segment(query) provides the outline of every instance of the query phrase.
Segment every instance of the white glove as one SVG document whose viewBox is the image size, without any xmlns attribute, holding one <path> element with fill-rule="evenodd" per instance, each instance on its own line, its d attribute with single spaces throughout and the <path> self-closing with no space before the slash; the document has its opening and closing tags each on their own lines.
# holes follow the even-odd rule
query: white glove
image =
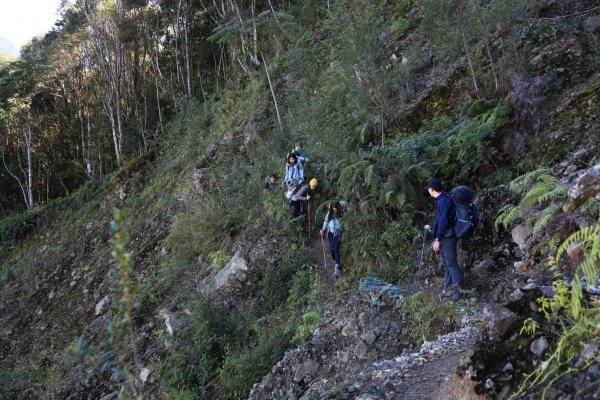
<svg viewBox="0 0 600 400">
<path fill-rule="evenodd" d="M 308 195 L 306 196 L 307 200 L 310 200 L 310 195 Z"/>
</svg>

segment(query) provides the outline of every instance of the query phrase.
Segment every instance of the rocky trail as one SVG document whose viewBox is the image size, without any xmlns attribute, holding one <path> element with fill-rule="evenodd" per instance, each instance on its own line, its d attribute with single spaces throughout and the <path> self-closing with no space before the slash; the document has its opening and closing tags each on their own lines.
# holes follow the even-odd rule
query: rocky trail
<svg viewBox="0 0 600 400">
<path fill-rule="evenodd" d="M 317 234 L 312 236 L 309 245 L 311 257 L 311 261 L 318 266 L 318 272 L 323 292 L 324 292 L 329 300 L 335 300 L 335 294 L 334 289 L 336 278 L 333 277 L 334 265 L 328 246 L 327 241 Z"/>
<path fill-rule="evenodd" d="M 433 288 L 426 282 L 415 281 L 404 286 L 374 289 L 372 293 L 361 292 L 336 301 L 334 289 L 336 280 L 333 276 L 333 264 L 326 242 L 321 242 L 320 236 L 314 235 L 309 242 L 312 261 L 317 265 L 323 291 L 334 304 L 325 314 L 308 342 L 288 351 L 283 358 L 262 381 L 253 388 L 249 399 L 293 399 L 297 400 L 336 399 L 473 399 L 480 398 L 474 392 L 467 373 L 460 375 L 457 371 L 466 369 L 482 330 L 482 308 L 475 299 L 462 301 L 458 309 L 460 321 L 453 331 L 415 347 L 408 338 L 409 332 L 399 312 L 388 306 L 380 307 L 373 304 L 373 299 L 377 297 L 383 302 L 390 303 L 382 297 L 393 293 L 405 296 L 418 292 L 432 292 Z"/>
</svg>

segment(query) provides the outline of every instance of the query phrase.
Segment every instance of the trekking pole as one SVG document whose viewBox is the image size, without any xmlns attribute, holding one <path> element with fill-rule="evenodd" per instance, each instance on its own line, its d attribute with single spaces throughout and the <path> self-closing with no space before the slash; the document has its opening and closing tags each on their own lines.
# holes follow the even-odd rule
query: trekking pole
<svg viewBox="0 0 600 400">
<path fill-rule="evenodd" d="M 310 204 L 310 200 L 308 200 L 308 239 L 311 240 L 311 221 Z"/>
<path fill-rule="evenodd" d="M 321 234 L 322 244 L 323 251 L 324 265 L 326 271 L 327 269 L 327 265 L 325 252 L 324 239 L 322 235 Z"/>
<path fill-rule="evenodd" d="M 418 272 L 420 273 L 420 270 L 422 266 L 423 262 L 424 250 L 426 238 L 426 235 L 427 229 L 424 227 L 423 241 L 421 253 L 420 258 L 419 268 Z"/>
</svg>

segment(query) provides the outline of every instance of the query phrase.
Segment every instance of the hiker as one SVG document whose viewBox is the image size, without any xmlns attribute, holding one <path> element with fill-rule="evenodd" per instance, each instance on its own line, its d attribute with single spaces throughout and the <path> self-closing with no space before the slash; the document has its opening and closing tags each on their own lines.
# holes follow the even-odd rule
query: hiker
<svg viewBox="0 0 600 400">
<path fill-rule="evenodd" d="M 296 186 L 295 190 L 290 193 L 289 203 L 292 210 L 292 219 L 296 218 L 301 214 L 305 214 L 307 211 L 307 203 L 310 199 L 310 192 L 315 190 L 318 184 L 317 178 L 312 178 L 309 183 L 304 185 L 300 184 Z"/>
<path fill-rule="evenodd" d="M 294 150 L 291 152 L 296 155 L 299 161 L 303 163 L 303 164 L 309 161 L 304 152 L 302 149 L 302 144 L 299 142 L 298 141 L 295 145 Z"/>
<path fill-rule="evenodd" d="M 286 172 L 284 181 L 286 185 L 291 186 L 295 185 L 302 182 L 304 178 L 304 171 L 302 163 L 294 153 L 289 153 L 287 157 Z"/>
<path fill-rule="evenodd" d="M 265 181 L 264 188 L 268 190 L 274 190 L 276 187 L 276 175 L 274 174 L 269 174 L 265 179 Z"/>
<path fill-rule="evenodd" d="M 445 268 L 444 277 L 444 286 L 441 296 L 451 296 L 453 301 L 459 300 L 461 296 L 461 290 L 463 283 L 463 276 L 457 261 L 457 238 L 452 228 L 455 221 L 455 208 L 448 194 L 443 191 L 441 181 L 436 178 L 432 178 L 427 181 L 426 188 L 430 196 L 436 199 L 436 221 L 434 226 L 426 225 L 425 228 L 433 233 L 435 240 L 432 246 L 434 252 L 440 251 L 443 264 Z"/>
<path fill-rule="evenodd" d="M 332 257 L 335 263 L 334 277 L 338 277 L 340 275 L 341 261 L 341 257 L 340 250 L 343 231 L 343 226 L 340 219 L 342 215 L 342 209 L 339 203 L 331 203 L 324 220 L 322 229 L 319 231 L 322 238 L 326 232 L 329 247 Z"/>
</svg>

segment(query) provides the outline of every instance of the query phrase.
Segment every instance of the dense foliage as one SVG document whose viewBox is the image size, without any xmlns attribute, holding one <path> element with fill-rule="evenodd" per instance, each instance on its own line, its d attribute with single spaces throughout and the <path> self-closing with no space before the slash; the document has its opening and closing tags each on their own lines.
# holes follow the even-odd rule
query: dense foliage
<svg viewBox="0 0 600 400">
<path fill-rule="evenodd" d="M 160 348 L 157 375 L 160 391 L 173 398 L 243 398 L 289 347 L 306 339 L 327 307 L 319 276 L 310 258 L 304 216 L 292 223 L 282 193 L 262 191 L 263 177 L 273 171 L 281 178 L 285 154 L 300 140 L 308 154 L 307 175 L 320 179 L 310 216 L 314 236 L 331 199 L 347 199 L 343 253 L 344 278 L 332 289 L 339 294 L 348 291 L 364 274 L 377 274 L 393 284 L 406 278 L 418 252 L 415 239 L 423 223 L 432 218 L 433 203 L 421 187 L 428 176 L 437 175 L 449 186 L 464 182 L 478 189 L 490 184 L 508 183 L 525 198 L 519 205 L 506 207 L 497 222 L 506 227 L 519 218 L 534 225 L 536 233 L 546 230 L 558 212 L 556 201 L 564 196 L 564 188 L 545 168 L 515 179 L 536 164 L 527 153 L 540 128 L 539 99 L 556 92 L 564 80 L 556 65 L 541 67 L 527 59 L 540 42 L 576 31 L 592 2 L 501 0 L 482 2 L 463 0 L 356 0 L 318 1 L 77 0 L 63 7 L 61 17 L 52 31 L 28 45 L 17 60 L 0 60 L 0 186 L 0 271 L 2 282 L 21 282 L 25 297 L 34 291 L 38 271 L 47 268 L 44 257 L 66 264 L 68 249 L 88 233 L 89 217 L 98 225 L 110 219 L 113 205 L 125 210 L 122 227 L 140 272 L 139 314 L 154 313 L 166 302 L 190 304 L 190 324 L 175 340 L 163 332 L 155 340 Z M 234 313 L 209 296 L 198 295 L 204 278 L 214 276 L 230 259 L 236 242 L 275 237 L 287 247 L 264 266 L 265 272 Z M 412 296 L 402 312 L 415 330 L 414 341 L 433 337 L 453 323 L 451 306 L 443 319 L 427 294 Z M 13 371 L 47 389 L 60 385 L 60 379 L 50 376 L 46 354 L 39 359 L 2 361 L 20 366 Z M 52 227 L 36 243 L 24 241 L 26 235 L 49 220 Z M 0 375 L 5 394 L 21 390 L 12 375 Z M 589 59 L 579 71 L 580 76 L 590 75 L 599 61 Z M 573 23 L 549 16 L 574 12 Z M 584 239 L 597 251 L 596 230 Z M 530 208 L 542 208 L 542 218 Z"/>
</svg>

